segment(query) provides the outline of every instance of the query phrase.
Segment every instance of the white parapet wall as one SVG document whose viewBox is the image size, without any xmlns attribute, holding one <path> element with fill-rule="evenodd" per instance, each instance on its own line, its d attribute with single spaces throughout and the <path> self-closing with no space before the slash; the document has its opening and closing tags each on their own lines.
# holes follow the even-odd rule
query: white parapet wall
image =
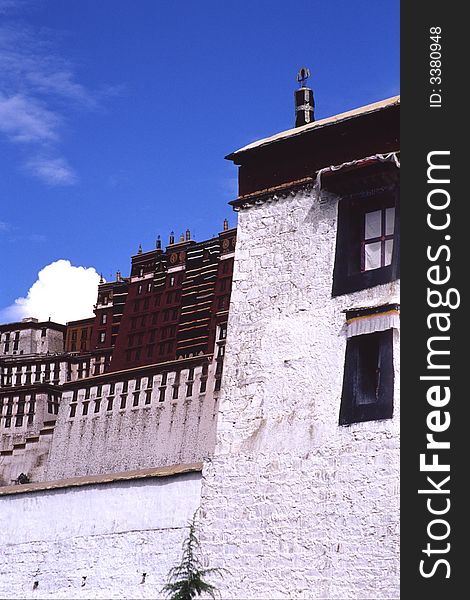
<svg viewBox="0 0 470 600">
<path fill-rule="evenodd" d="M 0 565 L 0 597 L 6 599 L 52 598 L 56 599 L 75 598 L 149 598 L 153 599 L 162 597 L 160 592 L 170 568 L 179 564 L 182 543 L 188 531 L 188 524 L 199 505 L 201 483 L 200 464 L 123 475 L 121 479 L 99 481 L 91 479 L 89 483 L 79 479 L 53 483 L 40 489 L 40 485 L 24 486 L 30 490 L 17 493 L 11 488 L 3 488 L 0 497 L 2 561 Z"/>
<path fill-rule="evenodd" d="M 393 328 L 394 352 L 393 418 L 339 426 L 346 344 L 346 310 L 398 302 L 399 281 L 333 297 L 332 287 L 337 225 L 337 199 L 320 205 L 311 191 L 300 191 L 242 211 L 239 215 L 238 235 L 227 337 L 226 358 L 215 455 L 204 465 L 201 512 L 202 539 L 211 566 L 228 569 L 221 584 L 222 598 L 357 599 L 398 598 L 399 553 L 399 374 L 398 329 Z"/>
</svg>

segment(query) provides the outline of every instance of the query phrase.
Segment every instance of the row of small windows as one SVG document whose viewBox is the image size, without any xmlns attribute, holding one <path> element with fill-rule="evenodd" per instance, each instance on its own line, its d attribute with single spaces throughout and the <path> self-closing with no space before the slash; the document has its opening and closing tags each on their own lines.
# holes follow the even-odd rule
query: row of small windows
<svg viewBox="0 0 470 600">
<path fill-rule="evenodd" d="M 91 387 L 86 388 L 85 393 L 81 400 L 81 413 L 84 417 L 91 412 L 90 403 L 92 403 L 92 413 L 99 413 L 104 402 L 106 406 L 106 411 L 110 411 L 118 405 L 120 409 L 125 409 L 128 405 L 129 393 L 132 399 L 132 407 L 138 407 L 143 397 L 145 406 L 151 404 L 152 395 L 153 377 L 136 380 L 133 391 L 129 391 L 129 381 L 124 381 L 119 392 L 114 382 L 110 384 L 106 395 L 103 394 L 103 385 L 98 385 L 96 391 L 96 396 L 91 397 Z M 180 373 L 176 374 L 174 382 L 168 386 L 168 372 L 161 374 L 161 380 L 158 389 L 158 402 L 164 402 L 167 396 L 167 389 L 171 387 L 171 398 L 176 401 L 180 396 L 180 390 L 183 386 L 180 381 Z M 184 384 L 185 390 L 185 397 L 193 397 L 195 380 L 193 367 L 188 372 L 188 376 Z M 205 393 L 207 388 L 208 372 L 208 364 L 203 365 L 199 383 L 199 393 Z M 70 418 L 75 417 L 77 413 L 79 398 L 78 390 L 74 390 L 70 407 Z M 222 371 L 222 363 L 219 363 L 216 369 L 214 391 L 220 390 L 220 386 Z"/>
<path fill-rule="evenodd" d="M 10 371 L 4 372 L 1 379 L 1 385 L 4 387 L 24 385 L 28 385 L 32 383 L 53 381 L 58 383 L 60 378 L 60 369 L 58 365 L 54 365 L 54 369 L 51 369 L 51 365 L 45 365 L 44 369 L 41 369 L 41 366 L 37 366 L 33 372 L 31 364 L 29 371 L 28 369 L 24 373 L 21 368 L 17 368 L 15 374 Z"/>
<path fill-rule="evenodd" d="M 151 315 L 144 314 L 140 317 L 132 317 L 130 321 L 130 329 L 133 330 L 150 325 L 157 325 L 159 318 L 159 314 L 162 314 L 162 318 L 163 322 L 172 321 L 177 321 L 178 317 L 178 308 L 171 310 L 166 310 L 161 313 L 156 312 Z"/>
<path fill-rule="evenodd" d="M 179 303 L 181 299 L 181 292 L 182 291 L 178 290 L 167 292 L 164 296 L 165 304 L 170 305 L 170 304 Z M 141 310 L 148 310 L 150 303 L 150 298 L 146 297 L 148 298 L 134 300 L 133 309 L 134 312 L 138 312 Z M 161 306 L 162 294 L 157 294 L 154 299 L 153 306 L 157 307 Z"/>
<path fill-rule="evenodd" d="M 21 365 L 15 368 L 11 366 L 3 367 L 2 374 L 0 380 L 1 387 L 28 385 L 35 383 L 51 382 L 55 384 L 60 384 L 60 377 L 61 367 L 60 363 L 54 363 Z M 93 366 L 93 375 L 99 375 L 103 371 L 106 361 L 110 358 L 98 356 L 92 361 L 88 360 L 77 363 L 77 377 L 80 379 L 84 377 L 89 377 L 91 366 Z M 66 373 L 66 380 L 71 382 L 72 376 L 72 365 L 69 363 L 62 363 L 62 368 Z"/>
<path fill-rule="evenodd" d="M 33 424 L 37 400 L 34 394 L 30 396 L 20 396 L 16 398 L 16 403 L 14 397 L 8 397 L 0 398 L 0 417 L 1 423 L 5 428 L 16 427 L 21 427 L 26 422 L 27 426 Z M 57 415 L 59 409 L 60 395 L 50 393 L 47 397 L 47 413 Z"/>
<path fill-rule="evenodd" d="M 182 283 L 184 277 L 182 273 L 178 274 L 172 274 L 168 275 L 166 283 L 167 287 L 173 287 Z M 139 284 L 137 287 L 137 293 L 139 294 L 146 293 L 144 292 L 150 293 L 153 287 L 157 287 L 151 282 L 146 283 L 148 284 Z M 145 268 L 141 267 L 138 272 L 138 277 L 144 277 L 144 269 Z"/>
</svg>

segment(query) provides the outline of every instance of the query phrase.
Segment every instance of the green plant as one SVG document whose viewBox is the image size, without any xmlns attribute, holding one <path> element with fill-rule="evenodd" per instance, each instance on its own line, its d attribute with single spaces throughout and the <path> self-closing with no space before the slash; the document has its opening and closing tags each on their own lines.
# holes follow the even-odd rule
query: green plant
<svg viewBox="0 0 470 600">
<path fill-rule="evenodd" d="M 166 594 L 169 600 L 190 600 L 204 593 L 215 599 L 219 592 L 217 588 L 213 585 L 204 580 L 211 573 L 221 574 L 222 570 L 217 568 L 205 569 L 203 568 L 201 556 L 201 546 L 196 534 L 196 511 L 189 525 L 189 530 L 187 538 L 183 541 L 183 551 L 181 561 L 179 565 L 170 569 L 168 576 L 168 581 L 161 591 Z"/>
</svg>

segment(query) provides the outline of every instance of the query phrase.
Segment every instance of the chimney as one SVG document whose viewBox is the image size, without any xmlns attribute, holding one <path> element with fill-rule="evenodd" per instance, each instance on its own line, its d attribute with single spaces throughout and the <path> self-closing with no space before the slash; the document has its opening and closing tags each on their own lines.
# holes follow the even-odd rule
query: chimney
<svg viewBox="0 0 470 600">
<path fill-rule="evenodd" d="M 300 87 L 294 92 L 295 100 L 295 113 L 296 117 L 295 122 L 295 127 L 299 127 L 305 125 L 314 121 L 314 104 L 313 91 L 306 86 L 306 81 L 310 76 L 310 72 L 308 68 L 302 67 L 297 75 L 297 79 Z"/>
</svg>

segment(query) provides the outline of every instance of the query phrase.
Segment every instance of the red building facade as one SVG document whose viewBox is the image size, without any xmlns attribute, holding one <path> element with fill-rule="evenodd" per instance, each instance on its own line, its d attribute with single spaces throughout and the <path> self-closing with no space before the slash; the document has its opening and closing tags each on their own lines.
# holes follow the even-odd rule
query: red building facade
<svg viewBox="0 0 470 600">
<path fill-rule="evenodd" d="M 216 344 L 225 338 L 231 288 L 236 237 L 236 228 L 229 229 L 225 220 L 223 231 L 211 239 L 198 242 L 191 239 L 189 230 L 176 243 L 172 233 L 168 245 L 163 250 L 159 239 L 155 249 L 145 252 L 140 248 L 136 255 L 132 256 L 130 277 L 124 278 L 118 273 L 115 282 L 104 282 L 99 285 L 97 302 L 94 308 L 95 315 L 87 349 L 95 359 L 104 362 L 104 372 L 114 372 L 154 364 L 216 353 L 220 356 L 220 376 L 223 357 L 223 344 Z"/>
</svg>

